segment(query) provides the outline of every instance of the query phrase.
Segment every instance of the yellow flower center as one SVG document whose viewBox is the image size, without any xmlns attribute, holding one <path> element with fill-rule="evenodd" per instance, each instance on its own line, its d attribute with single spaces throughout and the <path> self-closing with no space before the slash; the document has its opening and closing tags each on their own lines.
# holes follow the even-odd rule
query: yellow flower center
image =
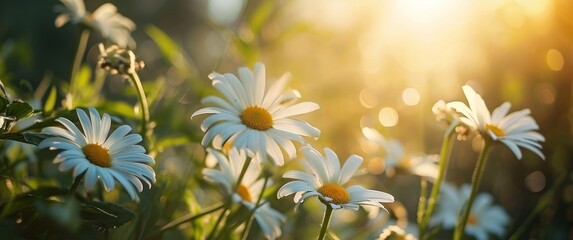
<svg viewBox="0 0 573 240">
<path fill-rule="evenodd" d="M 412 163 L 410 158 L 406 156 L 405 156 L 401 159 L 400 159 L 397 165 L 397 166 L 402 168 L 404 169 L 408 169 L 412 168 Z"/>
<path fill-rule="evenodd" d="M 343 204 L 348 203 L 349 199 L 350 201 L 350 196 L 346 190 L 341 186 L 337 184 L 333 183 L 328 183 L 321 186 L 318 190 L 318 192 L 322 194 L 323 196 L 331 198 L 334 203 L 339 204 Z"/>
<path fill-rule="evenodd" d="M 242 184 L 238 186 L 237 193 L 242 199 L 246 201 L 251 202 L 252 200 L 250 193 L 247 187 Z"/>
<path fill-rule="evenodd" d="M 273 120 L 271 114 L 265 109 L 261 107 L 257 106 L 250 106 L 243 110 L 240 116 L 240 118 L 243 124 L 252 129 L 263 131 L 270 129 L 273 125 Z"/>
<path fill-rule="evenodd" d="M 468 218 L 467 224 L 468 223 L 470 225 L 476 225 L 478 223 L 478 219 L 476 215 L 472 214 L 470 214 Z"/>
<path fill-rule="evenodd" d="M 82 148 L 82 150 L 88 160 L 93 164 L 97 165 L 101 167 L 111 167 L 111 158 L 109 154 L 108 150 L 97 144 L 88 144 Z"/>
<path fill-rule="evenodd" d="M 494 133 L 496 136 L 501 137 L 505 136 L 507 134 L 504 131 L 497 126 L 492 124 L 486 124 L 486 130 L 488 130 Z"/>
</svg>

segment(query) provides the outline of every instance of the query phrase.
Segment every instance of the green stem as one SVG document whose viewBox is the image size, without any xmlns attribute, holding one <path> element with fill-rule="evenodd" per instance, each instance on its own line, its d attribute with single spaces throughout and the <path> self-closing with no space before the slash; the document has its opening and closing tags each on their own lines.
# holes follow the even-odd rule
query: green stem
<svg viewBox="0 0 573 240">
<path fill-rule="evenodd" d="M 265 177 L 264 180 L 262 188 L 254 207 L 250 212 L 248 219 L 248 221 L 243 231 L 241 239 L 246 240 L 251 227 L 254 220 L 254 216 L 255 212 L 260 206 L 260 202 L 261 202 L 263 197 L 264 191 L 268 182 L 269 177 Z"/>
<path fill-rule="evenodd" d="M 74 83 L 78 73 L 79 69 L 81 66 L 82 59 L 84 55 L 89 37 L 90 31 L 87 27 L 81 33 L 77 51 L 74 60 L 71 74 L 70 85 L 70 92 L 75 95 L 75 92 Z"/>
<path fill-rule="evenodd" d="M 237 192 L 238 189 L 241 184 L 242 180 L 243 179 L 250 164 L 252 160 L 252 158 L 248 157 L 247 158 L 244 164 L 237 180 L 237 182 L 235 186 L 234 192 Z"/>
<path fill-rule="evenodd" d="M 326 234 L 330 220 L 333 210 L 333 209 L 330 205 L 326 204 L 326 208 L 325 212 L 321 229 L 320 233 L 317 239 L 319 240 L 323 240 Z"/>
<path fill-rule="evenodd" d="M 482 178 L 486 161 L 490 148 L 491 144 L 489 140 L 485 140 L 484 146 L 481 152 L 473 174 L 472 181 L 472 189 L 468 200 L 467 201 L 457 222 L 454 234 L 454 239 L 458 240 L 463 239 L 464 235 L 465 228 L 471 211 L 472 206 L 476 196 L 478 188 Z"/>
<path fill-rule="evenodd" d="M 427 189 L 428 191 L 427 185 L 427 181 L 425 177 L 421 177 L 420 182 L 420 196 L 418 204 L 417 219 L 418 223 L 422 223 L 424 216 L 426 208 L 426 203 Z"/>
<path fill-rule="evenodd" d="M 223 206 L 223 210 L 219 216 L 218 217 L 214 225 L 207 238 L 208 239 L 215 239 L 215 232 L 223 218 L 226 214 L 230 207 L 232 202 L 232 196 L 230 196 L 226 201 Z"/>
<path fill-rule="evenodd" d="M 149 120 L 149 109 L 146 96 L 143 87 L 139 78 L 138 74 L 134 72 L 132 72 L 128 74 L 134 85 L 136 89 L 138 96 L 140 104 L 141 111 L 142 133 L 145 137 L 149 139 L 150 132 L 148 132 Z"/>
<path fill-rule="evenodd" d="M 155 237 L 159 234 L 166 231 L 176 227 L 187 222 L 190 222 L 200 218 L 204 216 L 219 210 L 223 208 L 225 204 L 221 203 L 220 203 L 207 208 L 202 212 L 197 214 L 194 214 L 190 213 L 179 218 L 165 225 L 160 229 L 157 231 L 150 234 L 150 237 Z"/>
<path fill-rule="evenodd" d="M 72 198 L 75 194 L 76 190 L 87 171 L 85 171 L 79 175 L 75 178 L 73 183 L 71 187 L 69 193 L 68 191 L 67 199 L 68 199 Z"/>
<path fill-rule="evenodd" d="M 445 176 L 448 164 L 449 159 L 449 155 L 452 147 L 452 136 L 455 132 L 455 127 L 460 123 L 457 121 L 453 121 L 450 125 L 448 129 L 443 136 L 441 149 L 439 163 L 439 171 L 435 181 L 433 184 L 431 194 L 428 200 L 428 205 L 421 222 L 419 226 L 419 233 L 420 239 L 424 239 L 425 234 L 429 224 L 430 219 L 434 211 L 441 186 Z M 425 206 L 421 200 L 419 203 L 419 208 L 423 208 Z"/>
<path fill-rule="evenodd" d="M 566 173 L 561 173 L 559 177 L 552 187 L 545 193 L 542 196 L 537 203 L 534 209 L 532 210 L 523 223 L 521 223 L 519 227 L 509 238 L 509 240 L 516 240 L 525 238 L 521 236 L 528 230 L 531 230 L 531 226 L 532 222 L 537 218 L 539 214 L 551 204 L 561 186 L 567 178 L 568 174 Z"/>
</svg>

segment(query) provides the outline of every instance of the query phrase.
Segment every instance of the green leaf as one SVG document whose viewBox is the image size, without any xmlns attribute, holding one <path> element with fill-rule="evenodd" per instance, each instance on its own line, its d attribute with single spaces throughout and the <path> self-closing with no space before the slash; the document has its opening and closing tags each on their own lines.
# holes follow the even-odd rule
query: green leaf
<svg viewBox="0 0 573 240">
<path fill-rule="evenodd" d="M 4 85 L 2 81 L 0 79 L 0 89 L 2 96 L 1 96 L 2 98 L 6 99 L 10 98 L 8 96 L 8 94 Z"/>
<path fill-rule="evenodd" d="M 0 96 L 0 113 L 6 111 L 7 107 L 9 104 L 9 100 L 2 96 Z"/>
<path fill-rule="evenodd" d="M 90 83 L 91 75 L 91 68 L 88 66 L 90 65 L 83 65 L 80 69 L 80 70 L 75 80 L 76 88 L 76 90 L 83 90 L 81 91 L 88 89 L 92 87 Z"/>
<path fill-rule="evenodd" d="M 57 95 L 57 89 L 54 87 L 52 87 L 44 105 L 44 112 L 47 113 L 51 113 L 55 107 Z"/>
<path fill-rule="evenodd" d="M 113 228 L 121 226 L 134 218 L 135 214 L 129 210 L 121 206 L 106 202 L 90 202 L 83 205 L 82 206 L 80 215 L 84 221 L 90 222 L 100 227 L 109 228 Z"/>
<path fill-rule="evenodd" d="M 40 198 L 32 195 L 26 194 L 23 195 L 18 197 L 10 201 L 8 201 L 0 205 L 0 219 L 2 219 L 7 216 L 26 210 L 34 209 L 35 200 Z"/>
<path fill-rule="evenodd" d="M 8 133 L 0 134 L 0 139 L 11 140 L 35 145 L 39 145 L 39 143 L 50 136 L 45 134 L 26 132 L 22 132 L 20 133 Z"/>
<path fill-rule="evenodd" d="M 272 15 L 275 8 L 276 2 L 274 1 L 263 1 L 256 9 L 254 13 L 252 15 L 248 22 L 250 27 L 254 34 L 259 35 L 262 27 L 269 19 Z"/>
<path fill-rule="evenodd" d="M 147 25 L 145 31 L 157 45 L 164 56 L 176 69 L 178 73 L 182 76 L 186 77 L 190 77 L 197 76 L 198 71 L 196 67 L 190 58 L 186 56 L 184 50 L 168 35 L 156 26 L 152 25 Z"/>
<path fill-rule="evenodd" d="M 17 119 L 19 119 L 24 118 L 29 116 L 33 113 L 33 109 L 29 104 L 25 102 L 13 101 L 13 102 L 9 104 L 6 110 L 6 116 L 13 117 Z"/>
</svg>

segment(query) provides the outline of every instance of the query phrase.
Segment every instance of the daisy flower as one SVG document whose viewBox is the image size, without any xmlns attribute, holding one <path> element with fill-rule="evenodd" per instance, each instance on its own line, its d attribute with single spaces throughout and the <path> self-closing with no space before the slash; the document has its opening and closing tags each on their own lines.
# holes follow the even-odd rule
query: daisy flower
<svg viewBox="0 0 573 240">
<path fill-rule="evenodd" d="M 81 126 L 82 131 L 68 119 L 60 117 L 56 121 L 62 124 L 64 128 L 58 127 L 47 127 L 43 129 L 42 133 L 54 136 L 44 140 L 39 144 L 39 148 L 48 148 L 52 150 L 63 150 L 53 162 L 59 165 L 61 171 L 72 169 L 74 178 L 84 173 L 84 186 L 87 191 L 92 191 L 98 180 L 102 181 L 105 190 L 109 192 L 115 187 L 115 179 L 120 183 L 134 202 L 139 200 L 136 190 L 139 192 L 143 191 L 144 183 L 150 188 L 155 181 L 155 171 L 147 164 L 154 163 L 153 159 L 145 153 L 145 149 L 141 145 L 135 145 L 143 140 L 139 134 L 128 134 L 132 129 L 127 125 L 122 125 L 110 134 L 111 118 L 108 114 L 100 115 L 95 108 L 89 108 L 89 115 L 81 109 L 76 110 Z"/>
<path fill-rule="evenodd" d="M 458 101 L 448 103 L 447 106 L 453 108 L 464 116 L 459 119 L 467 125 L 479 132 L 485 139 L 503 143 L 513 152 L 518 159 L 522 159 L 522 153 L 519 147 L 527 149 L 533 152 L 543 159 L 545 159 L 544 155 L 541 151 L 541 146 L 539 142 L 544 142 L 545 138 L 535 130 L 539 129 L 538 125 L 530 115 L 530 109 L 525 109 L 507 115 L 511 105 L 508 101 L 496 108 L 491 114 L 481 96 L 474 91 L 470 86 L 466 85 L 462 87 L 469 104 L 469 107 L 463 103 Z"/>
<path fill-rule="evenodd" d="M 468 223 L 465 229 L 465 233 L 474 237 L 479 240 L 484 240 L 489 239 L 488 234 L 492 234 L 498 237 L 503 238 L 506 232 L 506 228 L 510 220 L 509 216 L 503 208 L 492 203 L 492 196 L 487 193 L 480 193 L 477 196 L 470 212 Z M 436 225 L 441 224 L 446 229 L 452 229 L 455 225 L 461 210 L 464 204 L 470 196 L 471 188 L 470 184 L 465 184 L 459 189 L 448 183 L 443 183 L 441 190 L 441 197 L 438 210 L 432 219 L 431 224 Z"/>
<path fill-rule="evenodd" d="M 307 144 L 301 149 L 308 163 L 312 173 L 298 171 L 294 170 L 286 172 L 282 178 L 291 178 L 296 180 L 287 183 L 279 189 L 277 195 L 278 199 L 295 193 L 294 202 L 298 204 L 302 203 L 307 197 L 317 196 L 323 204 L 327 204 L 333 209 L 339 209 L 343 208 L 357 210 L 360 205 L 370 205 L 385 209 L 381 203 L 390 203 L 394 201 L 394 197 L 387 193 L 379 191 L 367 189 L 359 185 L 355 185 L 345 188 L 344 186 L 351 178 L 362 163 L 362 158 L 356 155 L 350 156 L 341 168 L 338 156 L 329 148 L 324 149 L 326 158 L 322 156 L 319 152 Z"/>
<path fill-rule="evenodd" d="M 202 123 L 201 128 L 206 133 L 201 143 L 205 146 L 211 144 L 217 149 L 221 149 L 224 143 L 230 143 L 238 149 L 249 149 L 257 155 L 257 159 L 264 159 L 268 156 L 278 165 L 284 165 L 284 157 L 281 149 L 284 149 L 290 159 L 296 157 L 296 150 L 292 141 L 304 143 L 303 136 L 319 138 L 320 130 L 303 121 L 292 117 L 314 111 L 320 107 L 316 104 L 311 102 L 295 103 L 300 96 L 297 90 L 282 92 L 290 77 L 289 73 L 284 75 L 265 92 L 265 66 L 260 63 L 256 63 L 253 74 L 248 68 L 239 68 L 239 78 L 229 73 L 223 74 L 213 73 L 209 75 L 213 85 L 226 99 L 214 96 L 210 96 L 203 99 L 203 103 L 216 105 L 200 109 L 193 113 L 192 118 L 199 115 L 210 114 Z"/>
<path fill-rule="evenodd" d="M 404 146 L 398 141 L 394 139 L 386 139 L 376 130 L 372 128 L 363 128 L 362 131 L 367 140 L 373 143 L 384 152 L 384 170 L 388 175 L 392 176 L 396 169 L 403 170 L 409 173 L 434 179 L 437 177 L 439 169 L 437 163 L 439 155 L 425 155 L 421 154 L 419 155 L 409 156 L 405 153 Z"/>
<path fill-rule="evenodd" d="M 207 149 L 208 153 L 208 158 L 215 158 L 220 168 L 221 169 L 210 169 L 212 168 L 203 169 L 204 178 L 209 181 L 223 185 L 227 193 L 231 195 L 234 202 L 242 204 L 251 210 L 255 208 L 260 194 L 263 190 L 264 179 L 258 179 L 261 174 L 261 168 L 256 164 L 251 161 L 247 167 L 245 174 L 240 184 L 236 187 L 239 176 L 248 157 L 244 150 L 243 152 L 234 148 L 229 151 L 228 159 L 224 154 L 219 151 L 211 149 Z M 261 228 L 264 234 L 267 239 L 275 239 L 281 236 L 281 232 L 280 225 L 286 221 L 286 217 L 279 212 L 270 207 L 267 202 L 262 202 L 262 204 L 256 208 L 254 215 L 255 219 Z"/>
<path fill-rule="evenodd" d="M 81 24 L 96 30 L 101 33 L 103 37 L 113 42 L 122 47 L 128 46 L 133 47 L 135 46 L 135 42 L 130 34 L 135 28 L 134 22 L 118 13 L 116 6 L 110 3 L 106 3 L 102 5 L 91 14 L 86 11 L 83 0 L 60 0 L 63 5 L 56 9 L 62 13 L 55 19 L 55 24 L 58 28 L 69 22 L 73 24 Z"/>
</svg>

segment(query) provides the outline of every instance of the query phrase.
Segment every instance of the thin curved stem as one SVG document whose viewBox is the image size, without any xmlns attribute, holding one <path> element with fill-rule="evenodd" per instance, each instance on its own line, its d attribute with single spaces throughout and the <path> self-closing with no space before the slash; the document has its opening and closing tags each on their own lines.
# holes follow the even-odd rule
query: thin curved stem
<svg viewBox="0 0 573 240">
<path fill-rule="evenodd" d="M 231 195 L 224 204 L 223 206 L 223 210 L 219 216 L 218 217 L 214 225 L 207 238 L 208 239 L 214 239 L 216 230 L 229 209 L 231 205 L 232 202 L 231 197 L 232 199 Z"/>
<path fill-rule="evenodd" d="M 150 237 L 155 237 L 159 234 L 166 231 L 174 228 L 181 225 L 182 224 L 193 221 L 223 208 L 224 204 L 220 203 L 207 208 L 202 212 L 197 214 L 192 214 L 190 213 L 170 222 L 171 223 L 169 223 L 165 225 L 157 231 L 150 234 Z"/>
<path fill-rule="evenodd" d="M 465 228 L 470 214 L 473 203 L 475 199 L 480 182 L 483 175 L 485 165 L 490 148 L 491 144 L 489 140 L 486 140 L 483 148 L 481 152 L 473 174 L 472 181 L 472 187 L 471 192 L 469 198 L 466 203 L 458 220 L 454 234 L 454 239 L 458 240 L 463 239 L 464 235 Z"/>
<path fill-rule="evenodd" d="M 142 133 L 146 138 L 149 138 L 150 132 L 148 132 L 149 120 L 149 109 L 145 92 L 142 85 L 138 75 L 136 72 L 132 72 L 128 74 L 134 85 L 136 89 L 138 96 L 140 104 L 141 111 Z"/>
<path fill-rule="evenodd" d="M 326 234 L 331 217 L 333 210 L 333 209 L 330 205 L 326 204 L 326 209 L 323 220 L 321 230 L 317 239 L 319 240 L 323 240 Z"/>
<path fill-rule="evenodd" d="M 541 197 L 534 208 L 529 214 L 525 220 L 520 224 L 518 228 L 508 239 L 511 240 L 516 240 L 524 238 L 522 235 L 528 230 L 531 230 L 531 225 L 534 220 L 538 217 L 540 213 L 550 205 L 553 200 L 556 196 L 556 194 L 560 188 L 567 178 L 568 174 L 562 172 L 552 187 L 545 193 Z"/>
<path fill-rule="evenodd" d="M 452 137 L 455 132 L 455 128 L 460 122 L 454 121 L 450 126 L 446 132 L 443 137 L 441 149 L 440 153 L 439 166 L 439 171 L 435 181 L 434 181 L 430 197 L 428 200 L 427 208 L 423 214 L 422 221 L 419 226 L 419 233 L 420 239 L 424 239 L 425 234 L 429 224 L 430 219 L 434 211 L 438 196 L 440 192 L 441 185 L 445 177 L 446 172 L 449 160 L 449 155 L 451 151 L 452 145 Z M 419 208 L 423 208 L 424 206 L 423 202 L 420 201 Z"/>
<path fill-rule="evenodd" d="M 67 199 L 68 199 L 72 198 L 75 194 L 76 190 L 79 185 L 79 184 L 82 180 L 87 171 L 85 171 L 79 175 L 75 178 L 73 183 L 71 187 L 69 193 L 68 191 Z"/>
<path fill-rule="evenodd" d="M 269 177 L 265 177 L 264 179 L 263 186 L 254 207 L 250 213 L 249 218 L 248 216 L 248 221 L 243 232 L 241 236 L 242 236 L 241 239 L 246 240 L 254 219 L 255 212 L 260 206 L 260 204 L 262 200 L 264 192 L 265 189 L 269 179 Z"/>
<path fill-rule="evenodd" d="M 75 93 L 75 89 L 74 82 L 77 76 L 79 69 L 81 66 L 82 59 L 85 53 L 86 48 L 89 37 L 90 31 L 87 27 L 81 33 L 77 51 L 74 60 L 72 68 L 71 76 L 70 81 L 70 92 Z"/>
</svg>

